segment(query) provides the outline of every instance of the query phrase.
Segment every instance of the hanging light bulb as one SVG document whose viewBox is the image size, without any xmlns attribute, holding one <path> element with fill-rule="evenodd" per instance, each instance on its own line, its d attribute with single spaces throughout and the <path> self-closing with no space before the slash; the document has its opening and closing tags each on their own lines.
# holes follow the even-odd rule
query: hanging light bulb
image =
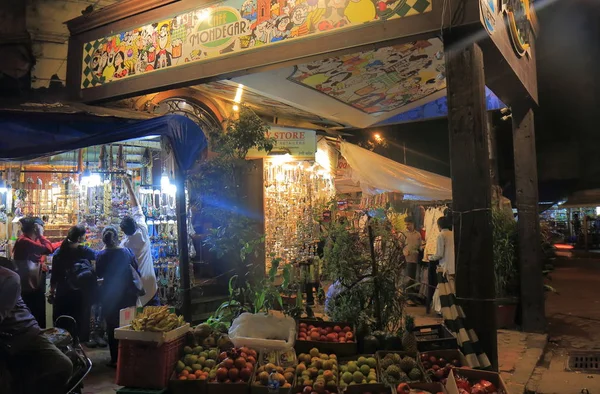
<svg viewBox="0 0 600 394">
<path fill-rule="evenodd" d="M 170 184 L 170 181 L 168 175 L 166 171 L 163 171 L 161 178 L 161 188 L 163 189 L 167 189 Z"/>
<path fill-rule="evenodd" d="M 83 185 L 89 185 L 91 176 L 92 176 L 91 172 L 89 169 L 89 162 L 86 162 L 86 166 L 81 176 L 80 183 Z"/>
</svg>

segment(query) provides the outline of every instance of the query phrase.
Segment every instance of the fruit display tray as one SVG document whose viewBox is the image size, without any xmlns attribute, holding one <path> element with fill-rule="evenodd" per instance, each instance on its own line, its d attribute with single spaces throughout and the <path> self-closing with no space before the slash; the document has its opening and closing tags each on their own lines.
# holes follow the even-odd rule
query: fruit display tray
<svg viewBox="0 0 600 394">
<path fill-rule="evenodd" d="M 422 382 L 413 382 L 416 383 L 431 383 L 431 381 L 425 372 L 422 364 L 420 360 L 420 353 L 413 353 L 402 351 L 376 351 L 377 366 L 377 370 L 378 378 L 382 383 L 390 385 L 385 379 L 383 372 L 381 368 L 381 363 L 384 358 L 387 354 L 399 354 L 403 358 L 407 356 L 414 358 L 418 367 L 422 374 Z M 406 382 L 410 384 L 412 382 Z"/>
<path fill-rule="evenodd" d="M 356 340 L 350 343 L 340 343 L 309 340 L 296 340 L 295 344 L 296 354 L 305 353 L 309 353 L 311 348 L 318 348 L 323 353 L 331 354 L 331 353 L 335 354 L 339 357 L 346 357 L 356 355 L 358 352 L 358 348 Z M 323 328 L 339 326 L 342 327 L 347 326 L 351 327 L 351 330 L 354 335 L 356 334 L 355 328 L 350 324 L 343 322 L 335 322 L 315 320 L 300 319 L 296 328 L 296 332 L 299 333 L 299 324 L 304 323 L 308 325 L 312 325 Z"/>
<path fill-rule="evenodd" d="M 442 358 L 446 359 L 449 364 L 454 360 L 458 360 L 461 364 L 454 367 L 469 366 L 466 358 L 462 352 L 458 350 L 435 350 L 437 351 L 421 352 L 421 364 L 426 372 L 427 374 L 427 366 L 422 357 L 424 355 L 428 358 L 432 356 L 438 359 Z M 432 376 L 431 380 L 436 383 L 441 378 Z"/>
<path fill-rule="evenodd" d="M 348 386 L 344 393 L 347 394 L 368 394 L 366 393 L 375 394 L 390 394 L 390 387 L 382 383 L 376 383 L 374 384 L 364 384 Z M 396 394 L 396 390 L 392 390 L 392 394 Z"/>
<path fill-rule="evenodd" d="M 448 392 L 444 386 L 440 383 L 413 383 L 409 385 L 411 389 L 421 390 L 429 392 L 433 394 L 441 393 L 448 394 Z"/>
<path fill-rule="evenodd" d="M 250 382 L 250 394 L 269 394 L 269 388 L 261 385 L 259 386 L 255 385 L 257 375 L 255 371 Z M 278 393 L 281 394 L 289 394 L 293 389 L 296 385 L 296 374 L 294 371 L 294 379 L 290 387 L 286 388 L 279 388 Z"/>
<path fill-rule="evenodd" d="M 495 385 L 498 390 L 498 393 L 506 394 L 510 394 L 505 383 L 499 373 L 488 371 L 469 369 L 460 369 L 460 368 L 451 371 L 446 384 L 446 389 L 449 394 L 459 394 L 459 392 L 456 381 L 456 374 L 462 375 L 470 381 L 486 380 Z"/>
<path fill-rule="evenodd" d="M 166 332 L 160 332 L 138 331 L 132 330 L 130 326 L 126 326 L 115 329 L 115 339 L 122 340 L 145 342 L 154 342 L 158 346 L 176 340 L 190 332 L 190 326 L 188 322 L 186 324 L 176 329 Z"/>
<path fill-rule="evenodd" d="M 381 383 L 381 379 L 378 366 L 377 359 L 375 354 L 361 354 L 350 357 L 344 357 L 338 360 L 338 365 L 341 371 L 341 366 L 346 365 L 351 361 L 357 361 L 360 357 L 371 358 L 375 358 L 375 364 L 377 383 L 362 383 L 358 384 L 350 385 L 346 388 L 345 392 L 363 393 L 367 393 L 377 394 L 382 392 L 379 386 L 383 386 L 385 388 L 386 386 Z M 339 379 L 342 379 L 342 374 L 340 370 Z M 353 388 L 352 392 L 349 388 Z M 339 388 L 339 381 L 338 386 Z"/>
<path fill-rule="evenodd" d="M 169 389 L 170 394 L 207 394 L 207 381 L 197 380 L 179 380 L 176 373 L 174 372 L 169 383 Z"/>
<path fill-rule="evenodd" d="M 413 333 L 415 334 L 417 341 L 417 347 L 420 352 L 437 350 L 458 349 L 458 343 L 456 337 L 450 332 L 446 326 L 440 324 L 438 325 L 432 325 L 418 326 L 413 329 Z"/>
</svg>

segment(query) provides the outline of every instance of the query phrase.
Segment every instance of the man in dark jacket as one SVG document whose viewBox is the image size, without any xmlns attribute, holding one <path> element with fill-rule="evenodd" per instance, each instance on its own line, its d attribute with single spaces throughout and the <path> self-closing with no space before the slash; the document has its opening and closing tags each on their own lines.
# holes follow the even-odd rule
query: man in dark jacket
<svg viewBox="0 0 600 394">
<path fill-rule="evenodd" d="M 21 287 L 19 274 L 0 266 L 0 360 L 5 364 L 0 366 L 0 392 L 15 393 L 64 394 L 64 387 L 72 373 L 72 362 L 43 335 L 37 322 L 21 298 Z M 5 389 L 10 384 L 11 389 Z M 6 383 L 10 376 L 10 383 Z"/>
</svg>

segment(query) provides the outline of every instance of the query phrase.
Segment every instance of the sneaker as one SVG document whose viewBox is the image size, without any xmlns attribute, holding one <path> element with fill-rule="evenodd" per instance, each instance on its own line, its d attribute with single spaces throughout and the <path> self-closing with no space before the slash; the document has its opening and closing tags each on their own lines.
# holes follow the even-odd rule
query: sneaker
<svg viewBox="0 0 600 394">
<path fill-rule="evenodd" d="M 89 341 L 85 342 L 86 343 L 84 345 L 88 348 L 92 349 L 98 347 L 98 344 L 95 338 L 93 336 Z"/>
<path fill-rule="evenodd" d="M 105 348 L 107 347 L 107 343 L 102 336 L 96 335 L 96 337 L 95 339 L 98 347 L 101 348 Z"/>
</svg>

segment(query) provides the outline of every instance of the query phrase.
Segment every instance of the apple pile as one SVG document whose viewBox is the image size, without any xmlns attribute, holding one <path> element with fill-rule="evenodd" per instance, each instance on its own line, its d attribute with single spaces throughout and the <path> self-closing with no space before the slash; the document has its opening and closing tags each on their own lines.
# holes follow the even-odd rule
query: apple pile
<svg viewBox="0 0 600 394">
<path fill-rule="evenodd" d="M 504 391 L 497 389 L 494 384 L 489 381 L 485 380 L 479 380 L 471 382 L 466 378 L 460 375 L 461 374 L 456 374 L 456 382 L 459 394 L 499 394 Z"/>
<path fill-rule="evenodd" d="M 346 343 L 350 343 L 355 342 L 355 337 L 350 326 L 342 327 L 338 325 L 331 327 L 319 327 L 311 324 L 309 325 L 305 323 L 300 323 L 299 327 L 298 340 L 301 341 L 318 341 L 323 342 Z"/>
<path fill-rule="evenodd" d="M 308 354 L 301 353 L 298 357 L 298 364 L 296 368 L 297 386 L 304 386 L 302 394 L 330 394 L 330 391 L 335 391 L 338 380 L 338 366 L 336 354 L 329 355 L 320 353 L 317 348 L 312 348 Z"/>
<path fill-rule="evenodd" d="M 252 377 L 257 358 L 257 352 L 246 347 L 242 347 L 237 349 L 235 348 L 221 353 L 218 357 L 219 364 L 217 365 L 214 377 L 209 380 L 210 382 L 229 383 L 247 383 Z"/>
<path fill-rule="evenodd" d="M 408 383 L 401 383 L 397 386 L 396 391 L 396 393 L 399 394 L 434 394 L 428 391 L 416 389 L 411 388 Z M 435 394 L 444 394 L 443 392 L 439 392 Z"/>
<path fill-rule="evenodd" d="M 274 373 L 273 378 L 279 382 L 279 387 L 285 389 L 290 388 L 294 380 L 295 368 L 292 367 L 284 368 L 280 366 L 277 366 L 272 363 L 267 364 L 259 367 L 256 372 L 254 383 L 255 386 L 260 386 L 267 387 L 269 383 L 269 378 L 272 373 Z"/>
<path fill-rule="evenodd" d="M 431 378 L 433 382 L 442 382 L 444 385 L 451 370 L 456 367 L 462 367 L 461 363 L 458 359 L 450 360 L 446 360 L 445 358 L 425 353 L 421 353 L 421 362 L 426 372 Z"/>
<path fill-rule="evenodd" d="M 177 362 L 175 369 L 178 380 L 201 380 L 205 381 L 210 379 L 216 373 L 214 369 L 217 363 L 218 353 L 218 349 L 210 349 L 199 346 L 194 347 L 186 346 L 184 349 L 184 357 Z"/>
</svg>

